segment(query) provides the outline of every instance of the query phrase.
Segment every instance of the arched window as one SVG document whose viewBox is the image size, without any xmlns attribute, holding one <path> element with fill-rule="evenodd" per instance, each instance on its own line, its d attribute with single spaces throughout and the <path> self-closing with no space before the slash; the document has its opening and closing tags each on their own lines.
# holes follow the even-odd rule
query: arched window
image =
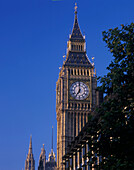
<svg viewBox="0 0 134 170">
<path fill-rule="evenodd" d="M 73 75 L 73 69 L 71 69 L 71 75 Z"/>
<path fill-rule="evenodd" d="M 81 76 L 82 74 L 82 68 L 81 70 Z"/>
<path fill-rule="evenodd" d="M 79 68 L 77 71 L 77 72 L 79 76 Z"/>
<path fill-rule="evenodd" d="M 89 70 L 87 70 L 87 74 L 89 77 Z"/>
<path fill-rule="evenodd" d="M 74 69 L 74 75 L 76 75 L 76 69 Z"/>
</svg>

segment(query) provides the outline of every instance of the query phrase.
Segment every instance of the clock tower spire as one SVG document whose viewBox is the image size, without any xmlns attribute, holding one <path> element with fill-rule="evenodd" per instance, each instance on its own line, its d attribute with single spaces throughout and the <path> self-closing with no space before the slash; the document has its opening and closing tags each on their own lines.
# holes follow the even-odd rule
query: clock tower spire
<svg viewBox="0 0 134 170">
<path fill-rule="evenodd" d="M 75 14 L 73 27 L 72 32 L 67 43 L 67 51 L 66 58 L 60 71 L 58 80 L 56 84 L 56 102 L 57 124 L 57 170 L 64 170 L 65 168 L 62 161 L 62 156 L 65 155 L 67 147 L 74 138 L 81 130 L 87 122 L 89 116 L 96 105 L 96 88 L 97 84 L 96 77 L 94 71 L 94 65 L 90 61 L 86 53 L 86 45 L 85 38 L 82 34 L 78 23 L 77 8 L 77 4 L 75 4 Z"/>
</svg>

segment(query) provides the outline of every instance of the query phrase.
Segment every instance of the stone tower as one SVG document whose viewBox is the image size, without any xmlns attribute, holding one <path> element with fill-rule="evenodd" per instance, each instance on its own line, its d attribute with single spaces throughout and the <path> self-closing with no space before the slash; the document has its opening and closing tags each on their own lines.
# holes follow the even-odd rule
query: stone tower
<svg viewBox="0 0 134 170">
<path fill-rule="evenodd" d="M 43 145 L 43 149 L 42 147 L 41 152 L 39 162 L 38 170 L 45 170 L 46 156 L 44 147 L 44 143 Z"/>
<path fill-rule="evenodd" d="M 32 151 L 32 136 L 30 136 L 30 139 L 29 150 L 26 161 L 25 162 L 25 170 L 35 170 L 35 162 L 34 157 Z"/>
<path fill-rule="evenodd" d="M 58 80 L 56 84 L 56 102 L 57 124 L 57 169 L 60 170 L 65 169 L 62 163 L 62 157 L 66 152 L 66 148 L 69 144 L 78 134 L 81 130 L 88 120 L 88 116 L 89 116 L 96 105 L 96 90 L 97 84 L 96 77 L 94 71 L 94 65 L 90 62 L 86 53 L 86 47 L 85 36 L 83 36 L 79 27 L 77 15 L 77 4 L 75 4 L 75 16 L 73 28 L 72 32 L 67 43 L 67 52 L 66 59 L 60 71 Z"/>
</svg>

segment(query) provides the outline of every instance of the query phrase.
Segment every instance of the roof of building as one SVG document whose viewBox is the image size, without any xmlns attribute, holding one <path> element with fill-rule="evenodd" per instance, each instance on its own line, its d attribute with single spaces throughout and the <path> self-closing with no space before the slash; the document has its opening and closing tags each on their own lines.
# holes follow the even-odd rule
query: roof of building
<svg viewBox="0 0 134 170">
<path fill-rule="evenodd" d="M 86 52 L 81 52 L 77 53 L 79 52 L 74 52 L 70 51 L 68 54 L 68 55 L 64 64 L 66 66 L 80 66 L 93 67 L 93 66 L 89 60 L 87 56 Z"/>
<path fill-rule="evenodd" d="M 77 12 L 77 4 L 75 4 L 75 16 L 73 28 L 72 33 L 70 36 L 69 41 L 73 42 L 74 46 L 77 46 L 77 43 L 81 43 L 82 44 L 77 47 L 81 49 L 73 50 L 74 49 L 68 50 L 66 59 L 63 65 L 66 66 L 75 66 L 73 67 L 77 66 L 84 67 L 93 68 L 93 66 L 89 60 L 87 54 L 86 55 L 85 43 L 85 39 L 82 34 L 78 23 Z"/>
</svg>

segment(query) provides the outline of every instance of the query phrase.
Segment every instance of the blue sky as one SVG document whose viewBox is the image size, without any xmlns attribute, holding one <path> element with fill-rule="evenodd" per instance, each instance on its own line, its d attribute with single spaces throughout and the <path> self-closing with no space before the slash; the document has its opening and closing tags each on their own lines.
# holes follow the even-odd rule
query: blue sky
<svg viewBox="0 0 134 170">
<path fill-rule="evenodd" d="M 73 26 L 74 16 L 74 0 L 63 0 L 58 2 L 49 0 L 1 0 L 0 3 L 0 170 L 18 170 L 24 168 L 24 166 L 30 138 L 30 134 L 32 134 L 33 140 L 33 149 L 37 170 L 38 161 L 42 145 L 44 142 L 47 156 L 51 149 L 51 138 L 52 124 L 54 127 L 54 150 L 56 153 L 56 113 L 55 98 L 56 100 L 55 90 L 59 72 L 59 67 L 62 66 L 63 61 L 63 57 L 66 53 L 67 41 Z M 105 44 L 102 40 L 102 31 L 107 30 L 110 28 L 118 27 L 122 24 L 129 24 L 133 22 L 134 16 L 133 8 L 134 6 L 134 0 L 96 0 L 92 1 L 88 0 L 78 0 L 78 18 L 80 27 L 82 32 L 85 32 L 87 47 L 87 53 L 90 60 L 93 55 L 95 58 L 95 66 L 97 70 L 97 76 L 106 74 L 106 67 L 112 58 Z"/>
</svg>

